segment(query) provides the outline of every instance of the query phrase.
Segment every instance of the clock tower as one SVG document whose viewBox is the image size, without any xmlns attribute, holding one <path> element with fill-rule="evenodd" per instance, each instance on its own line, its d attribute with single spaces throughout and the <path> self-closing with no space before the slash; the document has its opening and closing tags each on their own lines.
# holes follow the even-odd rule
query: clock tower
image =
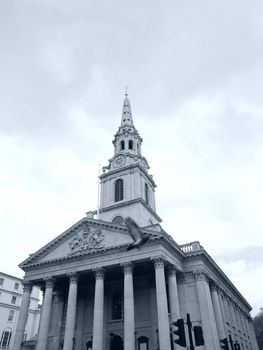
<svg viewBox="0 0 263 350">
<path fill-rule="evenodd" d="M 141 149 L 142 139 L 134 126 L 130 102 L 126 91 L 123 104 L 122 113 L 121 124 L 113 139 L 114 151 L 114 155 L 109 161 L 109 165 L 102 168 L 103 174 L 100 176 L 101 190 L 99 212 L 99 219 L 113 222 L 117 224 L 122 224 L 126 216 L 132 217 L 141 227 L 156 224 L 162 221 L 156 212 L 155 199 L 155 183 L 152 176 L 148 174 L 149 166 L 147 160 L 141 153 Z"/>
</svg>

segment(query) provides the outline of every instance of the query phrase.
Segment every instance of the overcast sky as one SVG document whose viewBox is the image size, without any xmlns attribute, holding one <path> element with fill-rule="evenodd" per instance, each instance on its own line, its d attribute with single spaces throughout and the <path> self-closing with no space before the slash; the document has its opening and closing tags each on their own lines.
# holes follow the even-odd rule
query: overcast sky
<svg viewBox="0 0 263 350">
<path fill-rule="evenodd" d="M 0 228 L 1 235 L 0 258 L 0 270 L 19 277 L 24 273 L 16 265 L 83 217 L 86 211 L 96 209 L 98 164 L 105 165 L 113 153 L 112 139 L 120 123 L 122 104 L 126 83 L 132 107 L 134 123 L 144 140 L 142 150 L 150 165 L 157 187 L 156 191 L 157 211 L 163 220 L 162 226 L 180 244 L 198 240 L 221 267 L 253 307 L 254 316 L 262 305 L 263 247 L 263 99 L 263 1 L 217 0 L 126 1 L 52 0 L 1 0 L 0 5 Z"/>
</svg>

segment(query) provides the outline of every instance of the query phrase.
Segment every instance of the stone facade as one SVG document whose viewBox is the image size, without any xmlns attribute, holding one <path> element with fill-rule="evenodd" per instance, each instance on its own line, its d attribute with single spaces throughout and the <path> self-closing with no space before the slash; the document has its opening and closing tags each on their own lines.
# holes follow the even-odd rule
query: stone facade
<svg viewBox="0 0 263 350">
<path fill-rule="evenodd" d="M 121 125 L 113 141 L 114 154 L 101 177 L 101 200 L 100 209 L 95 220 L 90 213 L 66 231 L 31 256 L 20 265 L 25 272 L 25 283 L 41 286 L 44 291 L 43 307 L 38 337 L 37 350 L 124 350 L 169 350 L 180 349 L 171 339 L 175 337 L 171 330 L 173 322 L 180 318 L 186 319 L 187 314 L 191 314 L 192 326 L 202 326 L 205 344 L 199 350 L 220 350 L 219 340 L 231 335 L 234 341 L 238 341 L 244 349 L 258 350 L 250 316 L 251 307 L 209 255 L 197 241 L 180 246 L 165 232 L 159 224 L 161 220 L 155 211 L 154 184 L 152 176 L 148 174 L 149 165 L 141 153 L 142 140 L 134 127 L 129 100 L 126 95 L 124 102 Z M 122 220 L 127 216 L 133 218 L 141 228 L 142 232 L 150 237 L 148 241 L 138 249 L 126 250 L 134 241 Z M 20 324 L 13 349 L 19 350 L 25 322 L 25 313 L 20 313 Z M 26 289 L 23 298 L 25 310 L 28 304 L 28 293 Z M 186 342 L 190 343 L 186 331 Z"/>
<path fill-rule="evenodd" d="M 24 312 L 25 308 L 22 302 L 22 296 L 26 291 L 27 288 L 22 279 L 0 272 L 0 349 L 12 349 L 16 329 L 20 327 L 18 320 L 19 318 L 19 314 Z M 40 315 L 41 310 L 39 306 L 39 302 L 40 288 L 36 286 L 32 289 L 30 284 L 28 291 L 28 301 L 29 305 L 26 305 L 26 309 L 27 317 L 26 322 L 23 326 L 23 341 L 32 339 L 37 335 Z"/>
</svg>

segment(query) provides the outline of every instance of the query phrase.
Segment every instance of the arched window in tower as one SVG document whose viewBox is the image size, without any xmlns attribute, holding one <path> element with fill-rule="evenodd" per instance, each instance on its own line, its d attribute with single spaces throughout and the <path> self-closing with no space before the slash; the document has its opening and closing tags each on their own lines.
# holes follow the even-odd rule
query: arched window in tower
<svg viewBox="0 0 263 350">
<path fill-rule="evenodd" d="M 147 183 L 145 183 L 145 200 L 148 205 L 149 203 L 149 187 Z"/>
<path fill-rule="evenodd" d="M 117 292 L 114 293 L 112 297 L 112 320 L 122 319 L 122 300 L 121 293 L 117 291 Z"/>
<path fill-rule="evenodd" d="M 129 149 L 133 149 L 133 140 L 129 140 Z"/>
<path fill-rule="evenodd" d="M 120 149 L 123 150 L 125 149 L 125 144 L 124 140 L 121 140 L 120 145 Z"/>
<path fill-rule="evenodd" d="M 123 181 L 122 179 L 118 179 L 117 181 L 116 179 L 115 186 L 115 202 L 123 200 Z"/>
</svg>

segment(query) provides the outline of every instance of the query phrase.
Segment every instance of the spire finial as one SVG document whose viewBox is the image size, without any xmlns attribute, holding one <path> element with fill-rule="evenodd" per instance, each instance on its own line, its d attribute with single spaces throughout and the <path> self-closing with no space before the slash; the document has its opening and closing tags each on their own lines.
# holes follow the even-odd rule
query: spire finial
<svg viewBox="0 0 263 350">
<path fill-rule="evenodd" d="M 128 86 L 126 84 L 125 89 L 125 95 L 127 98 L 128 94 Z"/>
</svg>

